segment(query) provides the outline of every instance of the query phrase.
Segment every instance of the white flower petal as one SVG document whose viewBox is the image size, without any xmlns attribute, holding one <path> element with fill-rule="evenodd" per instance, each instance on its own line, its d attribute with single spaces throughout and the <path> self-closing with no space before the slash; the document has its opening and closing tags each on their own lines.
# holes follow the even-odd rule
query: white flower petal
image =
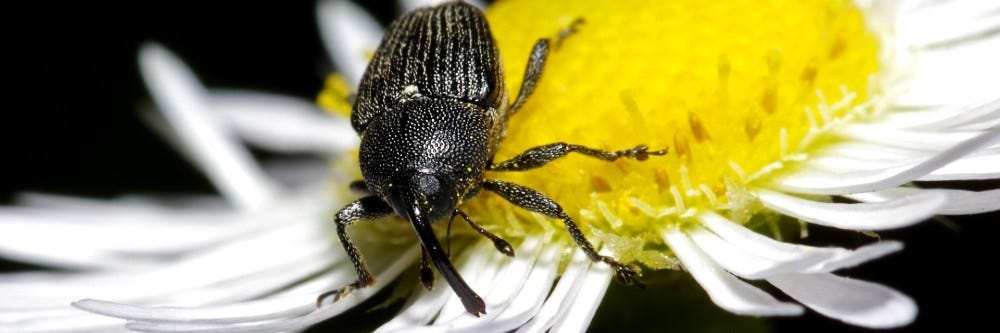
<svg viewBox="0 0 1000 333">
<path fill-rule="evenodd" d="M 460 274 L 472 289 L 481 295 L 490 292 L 494 282 L 499 278 L 498 274 L 502 268 L 500 264 L 502 260 L 491 243 L 484 240 L 463 251 L 462 255 L 455 263 L 456 267 Z M 459 317 L 473 317 L 466 309 L 456 294 L 453 291 L 434 323 L 445 323 L 455 320 Z M 489 311 L 491 304 L 487 303 L 487 314 Z"/>
<path fill-rule="evenodd" d="M 584 273 L 577 295 L 572 302 L 573 306 L 568 309 L 565 314 L 557 318 L 549 332 L 585 332 L 602 300 L 613 274 L 609 266 L 603 263 L 593 263 L 588 271 Z"/>
<path fill-rule="evenodd" d="M 454 292 L 446 286 L 437 286 L 428 293 L 421 287 L 411 299 L 411 303 L 405 306 L 403 310 L 377 329 L 376 332 L 406 332 L 419 331 L 432 321 Z"/>
<path fill-rule="evenodd" d="M 997 13 L 998 8 L 997 4 L 989 1 L 951 1 L 949 2 L 940 2 L 930 6 L 920 6 L 911 8 L 905 15 L 901 15 L 897 20 L 896 25 L 899 32 L 897 36 L 904 42 L 917 46 L 927 46 L 944 43 L 987 32 L 1000 26 Z"/>
<path fill-rule="evenodd" d="M 991 127 L 991 121 L 995 122 L 1000 116 L 1000 99 L 993 99 L 988 101 L 967 107 L 957 108 L 950 106 L 916 110 L 909 110 L 898 108 L 884 115 L 884 118 L 875 123 L 881 126 L 886 126 L 916 130 L 923 129 L 937 131 L 960 128 L 970 126 L 986 126 L 969 130 L 985 130 Z"/>
<path fill-rule="evenodd" d="M 181 290 L 205 286 L 249 273 L 265 270 L 274 265 L 281 265 L 297 259 L 315 255 L 321 256 L 314 261 L 323 262 L 344 257 L 339 251 L 327 254 L 321 252 L 330 247 L 330 241 L 319 236 L 328 232 L 328 228 L 320 232 L 315 231 L 317 224 L 303 223 L 312 220 L 303 218 L 318 215 L 325 205 L 313 205 L 314 200 L 292 200 L 273 209 L 256 214 L 258 218 L 268 218 L 272 221 L 282 221 L 283 225 L 263 231 L 241 235 L 239 231 L 233 230 L 240 238 L 220 243 L 181 258 L 164 259 L 164 264 L 134 272 L 129 271 L 92 273 L 34 273 L 30 279 L 18 279 L 14 276 L 5 276 L 0 293 L 0 304 L 9 301 L 14 301 L 13 307 L 40 306 L 58 306 L 68 304 L 69 300 L 96 296 L 118 300 L 134 299 L 164 294 L 173 294 Z M 290 244 L 275 248 L 272 244 Z M 323 199 L 318 196 L 312 195 L 316 199 Z M 178 212 L 179 217 L 186 215 Z"/>
<path fill-rule="evenodd" d="M 857 230 L 883 230 L 904 227 L 924 220 L 934 215 L 947 201 L 947 197 L 943 194 L 931 192 L 919 193 L 889 201 L 874 203 L 836 203 L 818 202 L 792 196 L 768 190 L 759 190 L 755 192 L 763 205 L 772 210 L 813 223 L 842 229 Z"/>
<path fill-rule="evenodd" d="M 784 192 L 833 195 L 866 192 L 897 186 L 923 176 L 939 168 L 976 151 L 990 146 L 1000 140 L 1000 129 L 993 129 L 941 152 L 923 162 L 880 170 L 873 170 L 839 173 L 822 172 L 814 169 L 805 168 L 796 172 L 780 175 L 774 180 L 772 186 Z"/>
<path fill-rule="evenodd" d="M 668 230 L 663 232 L 663 237 L 685 267 L 695 279 L 706 291 L 714 303 L 725 310 L 742 315 L 768 316 L 791 315 L 799 315 L 803 313 L 803 308 L 796 304 L 782 302 L 777 300 L 765 292 L 731 275 L 709 259 L 683 232 L 676 230 Z"/>
<path fill-rule="evenodd" d="M 920 131 L 910 130 L 892 130 L 881 126 L 866 124 L 853 124 L 843 128 L 838 133 L 856 141 L 865 141 L 887 146 L 911 150 L 918 150 L 934 152 L 943 150 L 981 134 L 974 132 L 960 132 L 950 131 L 936 132 L 924 130 Z"/>
<path fill-rule="evenodd" d="M 234 323 L 245 322 L 251 319 L 258 320 L 278 319 L 305 315 L 316 309 L 315 303 L 316 294 L 295 296 L 266 298 L 239 303 L 231 303 L 218 306 L 203 306 L 191 308 L 167 307 L 147 307 L 90 299 L 81 300 L 71 303 L 74 307 L 87 311 L 107 316 L 135 321 L 152 322 L 196 322 L 219 323 Z"/>
<path fill-rule="evenodd" d="M 765 254 L 753 253 L 754 248 L 741 248 L 732 243 L 727 242 L 709 231 L 699 227 L 686 233 L 701 250 L 729 272 L 746 279 L 760 279 L 770 276 L 800 272 L 821 262 L 831 258 L 838 252 L 848 252 L 841 249 L 818 249 L 814 251 L 803 251 L 798 258 L 779 260 L 767 258 Z"/>
<path fill-rule="evenodd" d="M 142 47 L 139 54 L 140 65 L 146 85 L 163 114 L 173 127 L 186 148 L 192 154 L 193 160 L 226 197 L 234 204 L 242 208 L 257 208 L 272 198 L 277 191 L 244 147 L 210 116 L 204 88 L 189 69 L 174 55 L 159 45 L 147 44 Z"/>
<path fill-rule="evenodd" d="M 845 195 L 852 199 L 867 202 L 882 202 L 916 194 L 923 192 L 934 192 L 941 193 L 947 196 L 947 203 L 938 212 L 938 214 L 945 215 L 959 215 L 976 214 L 1000 210 L 1000 189 L 989 190 L 980 192 L 963 190 L 941 189 L 925 189 L 917 188 L 897 187 L 873 192 Z"/>
<path fill-rule="evenodd" d="M 570 263 L 562 273 L 556 286 L 548 296 L 538 313 L 527 323 L 517 330 L 518 333 L 535 333 L 548 332 L 557 320 L 565 316 L 569 309 L 574 306 L 574 301 L 580 291 L 580 286 L 583 282 L 585 275 L 591 266 L 591 262 L 581 250 L 577 249 Z"/>
<path fill-rule="evenodd" d="M 948 47 L 933 49 L 925 49 L 918 53 L 913 64 L 906 68 L 905 90 L 898 96 L 893 97 L 892 103 L 901 107 L 941 106 L 962 106 L 972 102 L 995 99 L 998 97 L 995 87 L 1000 85 L 1000 66 L 995 66 L 995 60 L 1000 54 L 1000 33 L 993 32 L 991 36 L 963 42 L 960 47 Z M 951 84 L 954 82 L 962 82 L 962 84 Z"/>
<path fill-rule="evenodd" d="M 560 245 L 548 245 L 535 263 L 526 281 L 511 304 L 494 321 L 500 329 L 504 327 L 503 331 L 510 331 L 519 327 L 533 318 L 545 302 L 546 298 L 551 290 L 558 273 L 559 255 L 564 247 Z"/>
<path fill-rule="evenodd" d="M 184 252 L 199 249 L 258 230 L 263 227 L 261 215 L 249 214 L 245 215 L 213 209 L 178 211 L 174 208 L 146 203 L 131 204 L 120 200 L 113 204 L 88 203 L 81 200 L 70 204 L 76 207 L 34 207 L 0 208 L 0 252 L 9 257 L 36 264 L 67 268 L 136 268 L 159 262 Z M 47 239 L 43 243 L 37 239 Z"/>
<path fill-rule="evenodd" d="M 903 246 L 902 242 L 892 241 L 880 241 L 875 243 L 863 246 L 852 251 L 848 251 L 809 270 L 810 273 L 825 273 L 855 266 L 862 263 L 902 250 Z"/>
<path fill-rule="evenodd" d="M 755 232 L 731 221 L 710 210 L 698 215 L 699 222 L 728 243 L 742 251 L 748 252 L 760 257 L 776 261 L 793 261 L 801 259 L 804 255 L 819 252 L 830 258 L 841 255 L 845 250 L 837 248 L 820 248 L 787 243 L 783 243 Z"/>
<path fill-rule="evenodd" d="M 517 257 L 511 259 L 492 249 L 484 249 L 491 252 L 494 260 L 493 266 L 500 266 L 495 277 L 500 278 L 489 283 L 473 285 L 474 290 L 489 290 L 483 295 L 487 305 L 487 313 L 481 317 L 475 317 L 467 315 L 459 316 L 446 321 L 436 320 L 434 328 L 455 332 L 470 331 L 508 331 L 517 327 L 508 322 L 505 328 L 496 319 L 510 304 L 517 295 L 521 287 L 525 284 L 541 248 L 541 241 L 537 238 L 528 238 L 516 250 Z M 483 256 L 483 252 L 469 255 Z"/>
<path fill-rule="evenodd" d="M 358 144 L 357 136 L 346 119 L 325 114 L 312 103 L 301 99 L 276 94 L 242 91 L 213 91 L 210 97 L 211 109 L 219 114 L 234 127 L 238 135 L 257 146 L 281 152 L 304 152 L 319 153 L 324 155 L 356 148 Z"/>
<path fill-rule="evenodd" d="M 0 319 L 0 333 L 41 333 L 64 332 L 100 332 L 105 333 L 122 332 L 126 332 L 122 321 L 118 319 L 91 315 L 77 309 L 73 315 L 51 316 L 20 322 L 5 322 Z"/>
<path fill-rule="evenodd" d="M 301 297 L 299 305 L 280 304 L 285 310 L 272 313 L 265 313 L 261 312 L 260 316 L 251 316 L 240 318 L 244 321 L 238 325 L 228 322 L 223 324 L 206 321 L 191 322 L 182 320 L 178 321 L 134 321 L 127 324 L 127 328 L 139 331 L 162 332 L 236 332 L 251 333 L 278 332 L 300 330 L 341 313 L 353 307 L 374 295 L 414 262 L 420 250 L 415 246 L 410 246 L 387 262 L 381 270 L 376 269 L 377 280 L 375 284 L 369 287 L 354 291 L 348 296 L 333 303 L 329 303 L 303 316 L 298 316 L 277 320 L 272 319 L 278 313 L 297 315 L 296 309 L 302 309 L 307 305 L 315 306 L 315 297 Z M 227 306 L 226 311 L 239 316 L 239 306 L 233 307 Z M 249 306 L 254 307 L 259 305 L 250 301 Z M 103 306 L 105 304 L 97 304 L 91 303 L 87 305 Z"/>
<path fill-rule="evenodd" d="M 846 278 L 830 274 L 823 273 L 819 274 L 798 274 L 772 277 L 767 280 L 797 301 L 826 316 L 854 325 L 872 328 L 889 328 L 902 326 L 911 323 L 917 314 L 917 307 L 913 300 L 897 291 L 879 284 Z"/>
<path fill-rule="evenodd" d="M 319 28 L 326 51 L 336 68 L 345 78 L 352 88 L 358 86 L 368 62 L 366 52 L 374 51 L 382 38 L 383 32 L 377 21 L 350 1 L 342 0 L 324 0 L 319 3 L 317 9 L 317 19 L 319 23 Z"/>
<path fill-rule="evenodd" d="M 926 175 L 919 178 L 919 180 L 928 181 L 959 180 L 971 180 L 994 179 L 1000 178 L 1000 150 L 991 154 L 977 154 L 973 156 L 968 156 L 948 164 Z"/>
</svg>

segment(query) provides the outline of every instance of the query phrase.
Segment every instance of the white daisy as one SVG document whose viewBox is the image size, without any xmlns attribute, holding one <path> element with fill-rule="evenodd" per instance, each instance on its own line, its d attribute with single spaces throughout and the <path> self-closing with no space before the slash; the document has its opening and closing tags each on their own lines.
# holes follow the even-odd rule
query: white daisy
<svg viewBox="0 0 1000 333">
<path fill-rule="evenodd" d="M 1000 67 L 994 61 L 1000 53 L 1000 6 L 972 1 L 857 3 L 858 10 L 836 1 L 783 7 L 784 20 L 772 27 L 759 23 L 767 39 L 708 20 L 719 13 L 756 14 L 736 2 L 683 16 L 664 7 L 626 13 L 635 2 L 606 8 L 583 1 L 557 6 L 508 1 L 489 13 L 507 68 L 509 86 L 516 87 L 532 39 L 553 34 L 580 15 L 587 22 L 552 57 L 538 92 L 513 123 L 500 155 L 507 157 L 532 145 L 564 140 L 616 147 L 643 143 L 670 146 L 672 155 L 660 160 L 606 164 L 569 158 L 544 169 L 504 177 L 536 188 L 559 201 L 609 253 L 652 269 L 684 267 L 720 308 L 744 316 L 789 316 L 811 311 L 857 326 L 877 328 L 904 326 L 918 314 L 914 301 L 885 285 L 838 276 L 834 272 L 901 250 L 902 242 L 883 239 L 855 249 L 809 246 L 775 240 L 780 216 L 838 229 L 876 231 L 906 227 L 935 215 L 973 214 L 1000 209 L 1000 190 L 974 191 L 933 189 L 936 180 L 1000 179 Z M 342 189 L 351 178 L 351 158 L 339 159 L 333 187 L 325 180 L 285 189 L 252 159 L 241 141 L 276 151 L 340 156 L 357 146 L 356 136 L 344 118 L 322 116 L 310 102 L 274 94 L 206 89 L 173 53 L 151 44 L 140 50 L 141 73 L 163 117 L 160 128 L 215 184 L 222 198 L 193 200 L 180 206 L 136 197 L 107 201 L 36 195 L 0 211 L 0 255 L 53 268 L 71 268 L 75 271 L 0 274 L 0 332 L 64 331 L 269 332 L 301 330 L 354 307 L 396 279 L 419 260 L 415 238 L 395 221 L 356 227 L 354 232 L 379 282 L 317 310 L 316 295 L 354 281 L 356 275 L 334 235 L 329 215 L 352 198 Z M 613 275 L 605 264 L 591 264 L 553 221 L 520 212 L 493 196 L 466 203 L 473 219 L 511 240 L 517 254 L 512 260 L 457 230 L 452 254 L 460 273 L 487 301 L 487 314 L 479 319 L 468 314 L 449 288 L 413 289 L 400 313 L 380 330 L 581 331 L 587 328 Z M 334 76 L 320 101 L 334 108 L 360 79 L 368 52 L 376 47 L 382 29 L 349 1 L 326 1 L 318 11 L 326 46 L 347 84 Z M 784 31 L 796 43 L 746 47 L 741 55 L 708 50 L 728 42 L 704 37 L 748 33 L 740 45 L 763 45 Z M 596 59 L 613 59 L 642 39 L 664 42 L 626 54 L 634 64 L 594 65 Z M 659 25 L 699 31 L 705 35 L 638 35 Z M 597 120 L 573 116 L 575 102 L 592 108 Z M 661 59 L 671 45 L 680 45 L 670 59 L 694 54 L 695 63 Z M 611 77 L 648 76 L 640 85 L 623 85 Z M 666 93 L 670 89 L 711 103 L 695 104 Z M 814 23 L 827 37 L 804 41 Z M 829 60 L 798 54 L 795 47 L 829 55 Z M 507 22 L 504 18 L 529 12 L 532 19 Z M 707 60 L 712 71 L 707 80 L 697 68 Z M 688 20 L 721 30 L 692 29 Z M 529 135 L 524 129 L 551 128 L 545 134 Z M 770 284 L 790 299 L 760 289 Z M 766 6 L 749 1 L 751 9 L 768 13 Z M 566 126 L 550 126 L 552 116 L 565 120 Z M 680 122 L 667 113 L 682 109 Z M 299 172 L 286 165 L 275 173 Z M 748 112 L 743 99 L 757 100 Z M 726 117 L 732 128 L 711 118 Z"/>
</svg>

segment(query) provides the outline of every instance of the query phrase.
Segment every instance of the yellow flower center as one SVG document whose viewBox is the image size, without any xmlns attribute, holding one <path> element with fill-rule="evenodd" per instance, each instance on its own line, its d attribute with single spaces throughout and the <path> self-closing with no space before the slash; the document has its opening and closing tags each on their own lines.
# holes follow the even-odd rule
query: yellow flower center
<svg viewBox="0 0 1000 333">
<path fill-rule="evenodd" d="M 632 239 L 636 248 L 659 242 L 655 231 L 682 221 L 696 209 L 742 209 L 736 194 L 770 172 L 780 170 L 780 162 L 808 150 L 825 125 L 843 117 L 867 99 L 876 87 L 871 79 L 878 69 L 879 42 L 865 26 L 863 14 L 847 0 L 623 1 L 577 0 L 559 2 L 519 0 L 497 2 L 487 14 L 505 64 L 507 88 L 512 99 L 516 97 L 531 47 L 538 38 L 555 38 L 579 18 L 575 33 L 553 45 L 544 74 L 533 96 L 511 120 L 495 161 L 504 161 L 531 147 L 560 141 L 608 150 L 622 150 L 644 143 L 652 150 L 668 148 L 670 153 L 641 162 L 625 158 L 611 163 L 573 154 L 540 168 L 522 172 L 490 173 L 486 176 L 529 186 L 555 199 L 593 237 L 605 241 L 627 240 L 615 248 L 626 253 L 623 259 L 650 263 L 640 252 L 627 250 Z M 548 231 L 565 236 L 560 222 L 526 213 L 493 194 L 485 193 L 461 206 L 477 223 L 511 237 Z M 345 86 L 334 78 L 320 97 L 320 104 L 341 109 Z"/>
</svg>

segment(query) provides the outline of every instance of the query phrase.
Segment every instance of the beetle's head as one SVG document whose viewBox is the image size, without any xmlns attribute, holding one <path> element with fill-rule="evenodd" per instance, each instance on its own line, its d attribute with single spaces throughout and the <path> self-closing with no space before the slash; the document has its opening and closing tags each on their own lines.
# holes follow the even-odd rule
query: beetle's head
<svg viewBox="0 0 1000 333">
<path fill-rule="evenodd" d="M 412 220 L 416 218 L 422 218 L 429 222 L 433 222 L 450 215 L 460 200 L 455 184 L 448 175 L 433 172 L 425 169 L 406 172 L 394 178 L 391 182 L 384 199 L 388 202 L 397 214 Z"/>
<path fill-rule="evenodd" d="M 425 206 L 427 217 L 434 221 L 450 213 L 462 198 L 478 191 L 488 157 L 488 122 L 486 112 L 474 105 L 458 101 L 418 98 L 399 105 L 395 109 L 384 112 L 371 121 L 362 134 L 359 155 L 360 168 L 368 189 L 392 205 L 399 216 L 405 216 L 403 209 L 415 201 Z"/>
</svg>

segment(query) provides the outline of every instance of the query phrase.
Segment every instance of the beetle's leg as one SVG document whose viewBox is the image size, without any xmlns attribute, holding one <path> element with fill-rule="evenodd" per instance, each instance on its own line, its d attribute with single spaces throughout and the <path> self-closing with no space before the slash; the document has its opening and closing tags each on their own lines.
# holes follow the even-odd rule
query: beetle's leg
<svg viewBox="0 0 1000 333">
<path fill-rule="evenodd" d="M 380 199 L 374 196 L 368 196 L 352 202 L 336 213 L 335 221 L 338 235 L 345 250 L 353 264 L 358 276 L 358 280 L 342 288 L 326 292 L 317 297 L 317 307 L 321 306 L 324 299 L 332 295 L 338 300 L 356 289 L 369 286 L 375 282 L 375 278 L 370 272 L 362 255 L 346 233 L 346 227 L 358 221 L 373 220 L 393 214 L 393 209 Z"/>
<path fill-rule="evenodd" d="M 373 194 L 369 190 L 366 184 L 363 180 L 354 180 L 349 185 L 349 189 L 353 192 L 362 195 L 368 195 Z"/>
<path fill-rule="evenodd" d="M 457 216 L 461 216 L 470 226 L 472 228 L 483 236 L 491 240 L 498 251 L 510 257 L 514 257 L 515 255 L 513 248 L 507 241 L 474 223 L 468 215 L 458 209 L 455 209 L 449 222 L 449 227 L 451 221 Z"/>
<path fill-rule="evenodd" d="M 584 23 L 584 19 L 581 17 L 577 17 L 570 25 L 560 31 L 557 36 L 555 40 L 554 45 L 555 49 L 558 50 L 566 38 L 578 32 L 578 27 Z"/>
<path fill-rule="evenodd" d="M 518 95 L 514 102 L 510 108 L 510 113 L 513 114 L 524 104 L 534 91 L 536 85 L 540 79 L 543 71 L 549 50 L 549 39 L 538 39 L 533 47 L 529 59 L 521 85 L 519 89 Z"/>
<path fill-rule="evenodd" d="M 634 284 L 640 287 L 645 285 L 638 279 L 639 275 L 635 268 L 621 263 L 612 257 L 598 254 L 592 245 L 584 236 L 582 232 L 575 223 L 556 202 L 544 195 L 530 188 L 515 184 L 496 180 L 486 180 L 483 184 L 484 189 L 494 192 L 513 204 L 525 209 L 563 220 L 565 225 L 573 239 L 577 244 L 591 260 L 603 262 L 609 265 L 615 270 L 617 278 L 626 285 Z"/>
<path fill-rule="evenodd" d="M 614 161 L 621 157 L 632 158 L 642 161 L 647 159 L 651 155 L 665 155 L 667 150 L 648 151 L 647 145 L 639 145 L 630 149 L 615 151 L 608 151 L 591 148 L 583 146 L 559 142 L 546 145 L 534 147 L 506 161 L 489 165 L 487 170 L 494 171 L 519 171 L 531 169 L 539 167 L 564 156 L 569 153 L 574 152 L 601 159 L 607 161 Z"/>
<path fill-rule="evenodd" d="M 421 282 L 425 289 L 431 291 L 433 287 L 434 277 L 433 273 L 430 267 L 429 255 L 425 249 L 421 246 L 421 256 L 419 273 Z"/>
<path fill-rule="evenodd" d="M 548 38 L 541 38 L 535 43 L 529 56 L 529 60 L 526 67 L 524 76 L 517 97 L 510 108 L 510 115 L 514 114 L 527 100 L 532 94 L 542 74 L 550 47 Z M 561 30 L 556 38 L 555 43 L 556 49 L 560 46 L 566 38 L 577 32 L 577 27 L 583 23 L 583 19 L 578 17 L 567 27 Z"/>
</svg>

